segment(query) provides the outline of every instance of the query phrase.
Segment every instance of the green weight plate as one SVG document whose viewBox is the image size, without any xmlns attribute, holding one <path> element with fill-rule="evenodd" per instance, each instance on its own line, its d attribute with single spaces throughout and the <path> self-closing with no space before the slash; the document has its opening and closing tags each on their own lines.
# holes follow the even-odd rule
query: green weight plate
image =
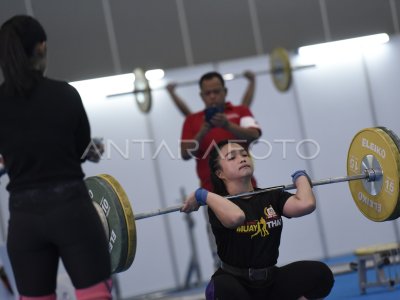
<svg viewBox="0 0 400 300">
<path fill-rule="evenodd" d="M 116 179 L 109 175 L 103 174 L 95 176 L 89 177 L 85 179 L 89 194 L 95 206 L 98 206 L 102 209 L 98 211 L 104 227 L 108 227 L 108 231 L 109 249 L 111 257 L 111 269 L 113 273 L 121 272 L 129 268 L 133 262 L 136 251 L 136 227 L 133 212 L 129 200 L 121 186 Z M 105 226 L 104 218 L 107 224 Z"/>
</svg>

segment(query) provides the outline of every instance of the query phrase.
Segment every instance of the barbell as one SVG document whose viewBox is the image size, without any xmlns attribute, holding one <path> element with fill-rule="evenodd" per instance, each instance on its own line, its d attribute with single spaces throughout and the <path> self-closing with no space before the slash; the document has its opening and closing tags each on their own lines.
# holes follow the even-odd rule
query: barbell
<svg viewBox="0 0 400 300">
<path fill-rule="evenodd" d="M 400 140 L 394 132 L 385 127 L 374 127 L 360 130 L 351 141 L 347 157 L 347 176 L 330 178 L 312 181 L 313 186 L 344 182 L 348 182 L 352 197 L 356 205 L 365 217 L 376 222 L 388 221 L 398 218 L 400 214 L 399 190 L 400 186 Z M 142 219 L 178 211 L 182 208 L 182 204 L 143 213 L 134 214 L 129 200 L 123 188 L 115 178 L 105 173 L 85 179 L 89 194 L 101 220 L 109 242 L 109 250 L 111 255 L 112 269 L 113 273 L 124 271 L 132 265 L 135 256 L 137 243 L 136 227 L 135 221 Z M 276 186 L 236 195 L 225 197 L 230 199 L 264 193 L 278 189 L 288 190 L 295 189 L 294 183 L 280 186 Z"/>
<path fill-rule="evenodd" d="M 255 72 L 256 75 L 267 74 L 272 74 L 272 81 L 277 89 L 282 92 L 287 91 L 290 87 L 292 80 L 292 71 L 293 71 L 316 66 L 314 65 L 307 65 L 291 66 L 291 65 L 288 53 L 284 48 L 278 47 L 271 52 L 269 59 L 270 69 Z M 134 85 L 134 90 L 130 92 L 120 93 L 109 95 L 106 97 L 114 97 L 129 94 L 134 94 L 136 102 L 138 104 L 140 111 L 147 113 L 151 109 L 152 101 L 152 91 L 164 89 L 167 87 L 151 88 L 148 79 L 146 78 L 144 70 L 141 68 L 135 68 L 133 72 L 135 76 Z M 198 80 L 194 81 L 177 82 L 177 86 L 186 86 L 198 84 Z M 229 80 L 245 77 L 244 74 L 229 74 Z"/>
</svg>

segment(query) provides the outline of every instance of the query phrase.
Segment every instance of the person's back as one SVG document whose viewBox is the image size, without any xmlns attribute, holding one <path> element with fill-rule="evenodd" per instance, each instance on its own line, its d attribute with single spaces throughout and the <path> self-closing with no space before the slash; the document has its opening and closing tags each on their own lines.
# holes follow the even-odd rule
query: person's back
<svg viewBox="0 0 400 300">
<path fill-rule="evenodd" d="M 82 171 L 80 160 L 82 154 L 90 142 L 90 131 L 87 120 L 79 95 L 73 87 L 64 82 L 43 78 L 29 96 L 9 96 L 4 90 L 4 84 L 0 88 L 0 105 L 5 113 L 0 119 L 0 152 L 6 159 L 10 183 L 8 187 L 10 191 L 20 190 L 50 184 L 57 181 L 82 179 L 84 175 Z"/>
</svg>

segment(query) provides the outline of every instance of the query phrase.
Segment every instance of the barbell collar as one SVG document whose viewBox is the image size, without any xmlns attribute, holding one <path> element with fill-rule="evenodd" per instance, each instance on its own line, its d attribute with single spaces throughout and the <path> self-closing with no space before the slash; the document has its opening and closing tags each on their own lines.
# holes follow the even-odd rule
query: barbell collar
<svg viewBox="0 0 400 300">
<path fill-rule="evenodd" d="M 369 168 L 364 171 L 368 176 L 366 178 L 368 182 L 372 182 L 377 181 L 381 179 L 383 175 L 383 172 L 380 170 L 375 170 L 371 168 Z"/>
</svg>

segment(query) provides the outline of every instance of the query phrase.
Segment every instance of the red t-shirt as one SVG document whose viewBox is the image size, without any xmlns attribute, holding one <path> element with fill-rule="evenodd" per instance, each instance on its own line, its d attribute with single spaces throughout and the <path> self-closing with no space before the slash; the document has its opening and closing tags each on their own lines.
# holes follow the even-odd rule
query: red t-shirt
<svg viewBox="0 0 400 300">
<path fill-rule="evenodd" d="M 216 128 L 212 128 L 203 138 L 200 142 L 196 160 L 196 170 L 202 187 L 208 190 L 212 190 L 212 186 L 210 176 L 210 172 L 208 164 L 209 154 L 213 147 L 216 144 L 223 140 L 230 139 L 237 139 L 230 131 L 218 127 Z M 245 128 L 256 128 L 262 132 L 249 109 L 244 106 L 233 106 L 229 101 L 225 105 L 224 113 L 229 121 Z M 183 140 L 193 140 L 196 135 L 200 130 L 204 122 L 204 110 L 189 115 L 186 118 L 183 126 L 181 138 Z"/>
</svg>

